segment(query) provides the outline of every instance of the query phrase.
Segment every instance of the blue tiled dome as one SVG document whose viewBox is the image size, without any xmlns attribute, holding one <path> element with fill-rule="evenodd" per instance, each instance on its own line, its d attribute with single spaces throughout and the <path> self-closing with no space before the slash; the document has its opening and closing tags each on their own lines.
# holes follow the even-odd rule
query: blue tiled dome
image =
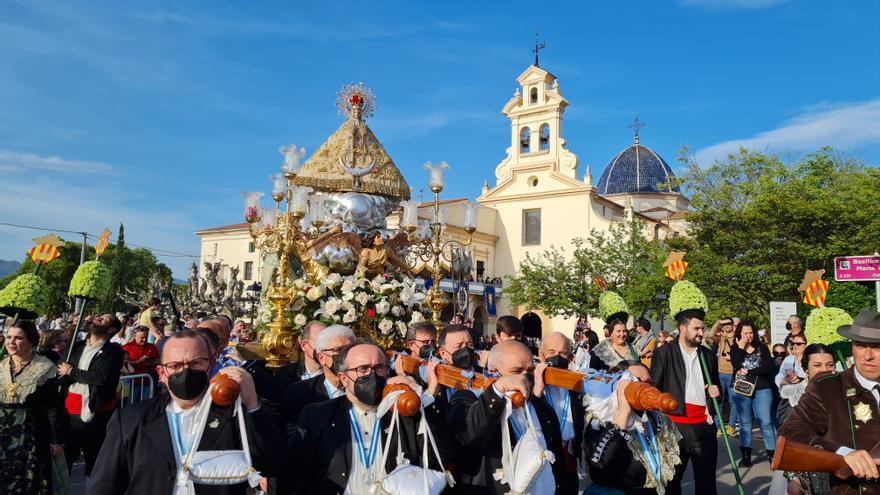
<svg viewBox="0 0 880 495">
<path fill-rule="evenodd" d="M 598 194 L 603 195 L 634 193 L 680 192 L 680 188 L 676 185 L 670 189 L 669 184 L 675 177 L 669 165 L 657 154 L 649 148 L 636 143 L 625 149 L 612 159 L 604 170 L 598 182 Z"/>
</svg>

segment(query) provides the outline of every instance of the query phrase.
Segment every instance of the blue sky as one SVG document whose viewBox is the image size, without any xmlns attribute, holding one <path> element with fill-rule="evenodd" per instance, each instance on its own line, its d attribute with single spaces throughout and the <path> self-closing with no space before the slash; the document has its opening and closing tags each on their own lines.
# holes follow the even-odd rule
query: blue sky
<svg viewBox="0 0 880 495">
<path fill-rule="evenodd" d="M 605 164 L 633 139 L 627 126 L 636 114 L 646 123 L 641 140 L 672 163 L 681 145 L 689 145 L 699 159 L 706 162 L 739 145 L 798 154 L 829 143 L 876 165 L 880 152 L 880 1 L 697 0 L 624 2 L 289 2 L 88 2 L 27 0 L 0 4 L 0 221 L 94 232 L 125 222 L 128 242 L 198 255 L 197 229 L 241 221 L 240 191 L 269 188 L 268 176 L 281 164 L 278 146 L 294 142 L 311 152 L 342 123 L 333 104 L 341 84 L 362 80 L 378 96 L 379 109 L 369 123 L 412 186 L 424 183 L 423 162 L 446 160 L 452 166 L 446 197 L 476 197 L 509 146 L 509 124 L 499 111 L 515 90 L 515 77 L 531 63 L 535 30 L 546 43 L 540 64 L 557 76 L 568 102 L 564 132 L 568 145 L 597 178 Z M 1 227 L 0 259 L 20 259 L 37 233 Z M 189 258 L 160 256 L 182 278 Z"/>
</svg>

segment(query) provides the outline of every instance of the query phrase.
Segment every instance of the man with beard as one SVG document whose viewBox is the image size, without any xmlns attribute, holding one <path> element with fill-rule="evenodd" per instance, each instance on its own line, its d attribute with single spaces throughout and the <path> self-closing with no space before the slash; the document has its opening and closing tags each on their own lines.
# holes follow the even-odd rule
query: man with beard
<svg viewBox="0 0 880 495">
<path fill-rule="evenodd" d="M 674 315 L 678 324 L 679 336 L 678 341 L 663 346 L 655 352 L 650 373 L 658 390 L 672 394 L 678 403 L 677 409 L 668 416 L 678 429 L 682 437 L 679 441 L 681 463 L 676 468 L 676 474 L 667 486 L 667 493 L 671 495 L 681 494 L 681 482 L 689 460 L 692 460 L 696 493 L 711 495 L 717 493 L 716 484 L 717 447 L 716 428 L 712 419 L 714 412 L 709 411 L 709 397 L 718 398 L 720 394 L 717 362 L 712 351 L 703 345 L 705 311 L 701 309 L 686 309 Z M 707 386 L 701 366 L 700 355 L 708 366 L 713 385 Z"/>
<path fill-rule="evenodd" d="M 288 444 L 288 452 L 292 459 L 294 488 L 292 492 L 298 494 L 330 494 L 343 493 L 355 495 L 366 495 L 372 493 L 372 482 L 381 480 L 397 466 L 398 445 L 411 464 L 421 466 L 424 461 L 421 457 L 421 442 L 417 440 L 418 415 L 411 417 L 400 417 L 400 429 L 390 443 L 391 452 L 385 453 L 386 463 L 382 466 L 383 452 L 391 421 L 391 414 L 379 408 L 382 398 L 382 392 L 386 384 L 405 384 L 418 391 L 418 386 L 410 376 L 389 377 L 389 364 L 383 350 L 374 344 L 364 342 L 343 348 L 338 359 L 338 379 L 342 384 L 344 395 L 331 400 L 312 404 L 304 409 Z M 432 464 L 431 469 L 443 469 Z"/>
<path fill-rule="evenodd" d="M 119 344 L 109 342 L 109 339 L 121 329 L 121 322 L 112 313 L 95 317 L 89 327 L 89 335 L 87 339 L 74 343 L 69 362 L 62 362 L 57 366 L 62 385 L 62 393 L 66 392 L 65 405 L 68 414 L 70 428 L 65 450 L 65 456 L 70 470 L 81 453 L 85 459 L 85 475 L 90 476 L 106 433 L 106 426 L 116 405 L 116 391 L 124 358 L 124 352 Z"/>
<path fill-rule="evenodd" d="M 341 350 L 355 342 L 356 338 L 354 332 L 348 327 L 341 325 L 333 325 L 322 330 L 315 341 L 315 348 L 322 373 L 306 380 L 300 381 L 289 386 L 286 394 L 287 398 L 285 416 L 288 433 L 292 432 L 304 408 L 310 404 L 324 401 L 338 397 L 344 394 L 338 373 L 334 366 L 334 362 Z"/>
<path fill-rule="evenodd" d="M 248 483 L 214 486 L 190 484 L 183 463 L 190 451 L 222 451 L 243 449 L 239 421 L 233 406 L 220 406 L 210 402 L 209 383 L 212 355 L 203 337 L 189 329 L 169 336 L 162 350 L 161 363 L 157 368 L 160 381 L 167 387 L 168 393 L 119 409 L 109 421 L 106 441 L 100 451 L 88 492 L 93 495 L 188 494 L 246 495 Z M 219 371 L 239 384 L 241 404 L 253 469 L 263 476 L 274 476 L 283 454 L 283 442 L 268 414 L 262 409 L 251 376 L 240 367 L 228 367 Z M 199 420 L 198 416 L 203 406 L 208 408 L 201 440 L 195 445 Z"/>
<path fill-rule="evenodd" d="M 490 352 L 489 367 L 500 374 L 499 378 L 478 396 L 468 391 L 457 392 L 450 401 L 449 419 L 461 450 L 456 461 L 456 493 L 473 494 L 500 494 L 509 492 L 509 487 L 493 477 L 497 470 L 502 469 L 502 428 L 510 428 L 513 445 L 523 436 L 527 426 L 524 408 L 528 407 L 539 437 L 544 443 L 544 447 L 552 452 L 556 460 L 552 467 L 557 494 L 577 493 L 577 474 L 565 473 L 562 461 L 562 441 L 559 423 L 553 410 L 540 398 L 531 396 L 533 385 L 530 376 L 534 369 L 531 353 L 525 345 L 515 340 L 509 340 L 495 345 Z M 524 407 L 513 412 L 506 424 L 502 424 L 508 402 L 506 394 L 518 392 L 528 399 Z"/>
<path fill-rule="evenodd" d="M 543 399 L 554 411 L 560 426 L 561 436 L 563 443 L 563 457 L 556 461 L 562 463 L 563 469 L 566 474 L 562 482 L 574 482 L 574 486 L 563 486 L 562 491 L 568 493 L 577 492 L 578 488 L 577 467 L 577 460 L 581 458 L 581 446 L 584 430 L 584 410 L 582 394 L 566 389 L 544 384 L 543 377 L 544 371 L 549 367 L 568 369 L 571 359 L 572 344 L 568 337 L 559 332 L 553 332 L 546 335 L 539 351 L 540 364 L 535 367 L 535 385 L 533 389 L 533 395 Z"/>
</svg>

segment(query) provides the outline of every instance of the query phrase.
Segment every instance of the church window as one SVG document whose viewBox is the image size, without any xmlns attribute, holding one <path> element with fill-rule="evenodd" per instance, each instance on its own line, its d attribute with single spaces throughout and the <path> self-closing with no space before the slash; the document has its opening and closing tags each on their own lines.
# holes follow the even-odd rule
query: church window
<svg viewBox="0 0 880 495">
<path fill-rule="evenodd" d="M 524 246 L 541 245 L 541 209 L 528 209 L 522 212 L 522 243 Z"/>
<path fill-rule="evenodd" d="M 532 88 L 530 91 L 530 104 L 537 104 L 538 102 L 538 92 L 537 88 Z"/>
<path fill-rule="evenodd" d="M 243 279 L 246 280 L 251 280 L 253 276 L 253 263 L 252 261 L 248 261 L 244 263 L 244 272 Z"/>
<path fill-rule="evenodd" d="M 528 127 L 524 127 L 521 131 L 520 136 L 520 147 L 521 153 L 530 153 L 530 130 Z"/>
<path fill-rule="evenodd" d="M 539 150 L 549 150 L 550 146 L 550 137 L 549 124 L 542 124 L 540 128 L 539 143 Z"/>
</svg>

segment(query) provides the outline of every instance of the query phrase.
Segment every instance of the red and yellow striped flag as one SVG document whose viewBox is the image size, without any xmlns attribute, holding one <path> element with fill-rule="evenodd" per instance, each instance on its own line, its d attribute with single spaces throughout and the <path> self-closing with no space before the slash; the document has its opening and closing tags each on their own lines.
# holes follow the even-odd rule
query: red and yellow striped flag
<svg viewBox="0 0 880 495">
<path fill-rule="evenodd" d="M 28 251 L 28 254 L 36 264 L 47 263 L 55 259 L 61 255 L 58 248 L 64 245 L 64 242 L 54 234 L 50 234 L 45 236 L 34 238 L 35 246 Z"/>
<path fill-rule="evenodd" d="M 812 281 L 805 292 L 803 302 L 810 305 L 823 308 L 829 286 L 829 282 L 821 279 Z"/>
<path fill-rule="evenodd" d="M 100 257 L 106 249 L 109 243 L 109 238 L 111 234 L 109 229 L 105 228 L 101 235 L 99 237 L 97 242 L 95 246 L 95 250 L 98 257 Z"/>
<path fill-rule="evenodd" d="M 669 253 L 667 259 L 663 265 L 666 269 L 666 276 L 672 280 L 677 281 L 682 279 L 687 269 L 688 263 L 683 260 L 686 252 L 680 251 L 674 251 Z"/>
</svg>

